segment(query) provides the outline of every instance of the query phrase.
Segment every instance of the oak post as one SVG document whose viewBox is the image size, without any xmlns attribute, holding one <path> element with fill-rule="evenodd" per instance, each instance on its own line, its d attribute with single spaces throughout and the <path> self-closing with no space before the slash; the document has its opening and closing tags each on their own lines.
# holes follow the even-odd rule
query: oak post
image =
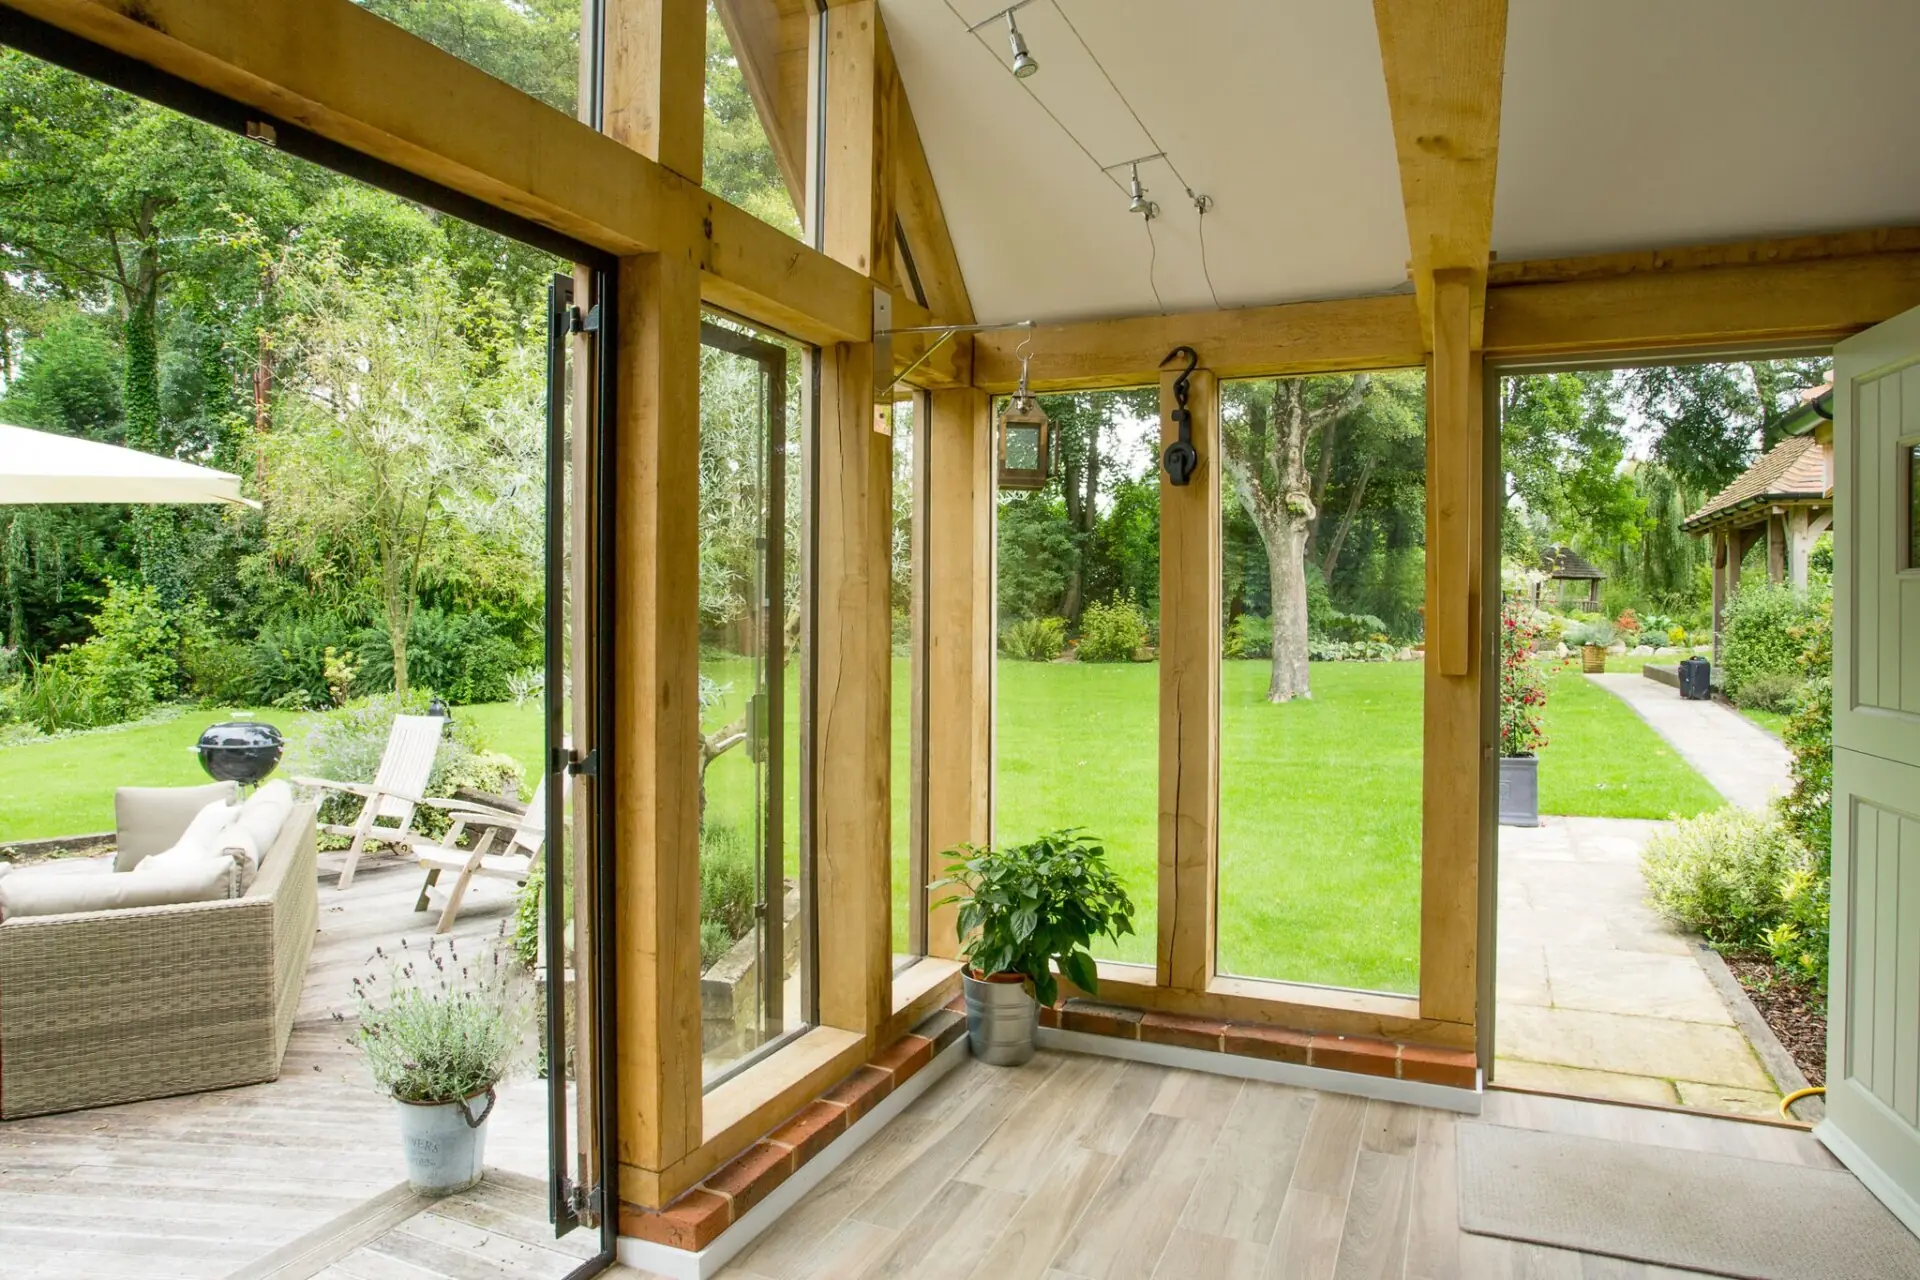
<svg viewBox="0 0 1920 1280">
<path fill-rule="evenodd" d="M 1482 552 L 1485 425 L 1482 356 L 1470 346 L 1472 284 L 1468 272 L 1451 270 L 1434 273 L 1434 349 L 1428 372 L 1428 539 L 1423 771 L 1423 823 L 1420 1002 L 1422 1017 L 1466 1024 L 1476 1021 L 1482 782 L 1495 750 L 1481 713 L 1483 598 Z"/>
<path fill-rule="evenodd" d="M 1212 371 L 1196 369 L 1190 376 L 1187 406 L 1191 414 L 1191 439 L 1199 454 L 1199 466 L 1187 485 L 1174 486 L 1160 467 L 1161 536 L 1160 583 L 1159 725 L 1157 983 L 1186 991 L 1205 991 L 1214 973 L 1218 800 L 1221 553 L 1218 383 Z M 1175 374 L 1167 373 L 1160 381 L 1161 449 L 1177 438 Z"/>
<path fill-rule="evenodd" d="M 926 825 L 930 879 L 947 874 L 941 854 L 962 843 L 982 843 L 989 839 L 990 707 L 994 645 L 992 621 L 993 487 L 990 397 L 975 388 L 932 392 L 927 446 L 927 554 L 925 558 L 927 646 Z M 952 957 L 958 951 L 953 906 L 931 910 L 926 937 L 930 956 Z"/>
</svg>

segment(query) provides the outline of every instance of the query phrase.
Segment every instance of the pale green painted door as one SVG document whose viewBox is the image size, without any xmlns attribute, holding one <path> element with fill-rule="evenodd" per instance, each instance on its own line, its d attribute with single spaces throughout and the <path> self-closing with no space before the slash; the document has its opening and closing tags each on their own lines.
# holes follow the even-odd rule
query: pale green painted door
<svg viewBox="0 0 1920 1280">
<path fill-rule="evenodd" d="M 1916 472 L 1920 470 L 1920 313 L 1917 308 L 1847 341 L 1835 349 L 1834 812 L 1827 1119 L 1816 1132 L 1909 1227 L 1920 1234 L 1920 534 L 1916 534 Z"/>
</svg>

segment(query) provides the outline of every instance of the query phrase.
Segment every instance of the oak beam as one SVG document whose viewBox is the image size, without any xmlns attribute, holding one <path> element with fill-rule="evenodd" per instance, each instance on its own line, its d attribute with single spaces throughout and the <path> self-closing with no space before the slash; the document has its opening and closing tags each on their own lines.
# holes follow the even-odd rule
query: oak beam
<svg viewBox="0 0 1920 1280">
<path fill-rule="evenodd" d="M 1507 25 L 1507 0 L 1454 0 L 1446 5 L 1424 0 L 1375 0 L 1374 6 L 1401 181 L 1411 253 L 1410 268 L 1420 306 L 1423 333 L 1434 342 L 1434 273 L 1460 269 L 1469 273 L 1470 340 L 1478 347 L 1491 239 Z"/>
<path fill-rule="evenodd" d="M 1186 485 L 1173 485 L 1164 468 L 1158 466 L 1161 540 L 1159 576 L 1160 601 L 1158 843 L 1157 977 L 1160 986 L 1203 993 L 1215 974 L 1215 886 L 1218 848 L 1219 674 L 1221 609 L 1220 422 L 1217 378 L 1211 370 L 1197 369 L 1190 374 L 1187 401 L 1191 438 L 1199 456 L 1198 469 Z M 1163 373 L 1160 388 L 1161 449 L 1177 440 L 1175 373 Z"/>
<path fill-rule="evenodd" d="M 1482 716 L 1484 574 L 1482 550 L 1487 425 L 1483 409 L 1483 361 L 1470 342 L 1472 282 L 1466 271 L 1445 271 L 1435 275 L 1435 347 L 1428 374 L 1428 500 L 1420 961 L 1420 1012 L 1424 1019 L 1472 1025 L 1476 1022 L 1483 784 L 1493 753 Z"/>
<path fill-rule="evenodd" d="M 796 210 L 807 209 L 807 168 L 811 34 L 816 17 L 806 0 L 713 0 L 777 165 Z"/>
<path fill-rule="evenodd" d="M 1519 283 L 1489 288 L 1485 340 L 1487 355 L 1502 359 L 1535 359 L 1595 353 L 1691 354 L 1770 345 L 1826 346 L 1920 304 L 1920 251 L 1908 250 L 1825 258 L 1790 258 L 1687 269 L 1596 274 L 1547 283 Z"/>
<path fill-rule="evenodd" d="M 930 880 L 946 875 L 943 853 L 962 844 L 987 842 L 990 831 L 988 798 L 991 769 L 991 685 L 994 656 L 993 611 L 993 436 L 990 397 L 975 388 L 932 391 L 928 428 L 923 438 L 927 452 L 926 534 L 927 716 L 926 734 L 927 842 Z M 926 944 L 930 955 L 952 958 L 957 952 L 954 906 L 930 909 Z"/>
<path fill-rule="evenodd" d="M 897 95 L 897 74 L 884 33 L 876 0 L 857 0 L 831 9 L 827 17 L 826 174 L 821 242 L 827 255 L 884 287 L 892 284 L 893 185 L 891 181 L 893 110 Z"/>
<path fill-rule="evenodd" d="M 702 179 L 706 16 L 705 0 L 604 0 L 604 125 L 606 132 L 698 187 Z"/>
<path fill-rule="evenodd" d="M 1031 336 L 1031 384 L 1038 392 L 1153 385 L 1160 379 L 1160 362 L 1174 346 L 1185 344 L 1205 352 L 1210 370 L 1220 379 L 1411 367 L 1421 364 L 1426 354 L 1414 298 L 1406 293 L 1355 299 L 1287 304 L 1265 307 L 1047 324 L 1030 331 L 999 331 L 977 335 L 974 350 L 974 384 L 997 394 L 1014 390 L 1019 376 L 1018 346 Z"/>
</svg>

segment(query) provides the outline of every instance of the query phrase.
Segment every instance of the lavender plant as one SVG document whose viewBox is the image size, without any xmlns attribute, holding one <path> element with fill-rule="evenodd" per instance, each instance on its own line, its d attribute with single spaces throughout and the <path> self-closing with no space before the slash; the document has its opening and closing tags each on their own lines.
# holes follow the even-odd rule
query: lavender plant
<svg viewBox="0 0 1920 1280">
<path fill-rule="evenodd" d="M 377 1084 L 402 1102 L 428 1104 L 460 1101 L 485 1093 L 529 1064 L 532 1055 L 535 1012 L 530 979 L 505 938 L 464 948 L 452 938 L 433 938 L 424 949 L 402 941 L 398 952 L 376 948 L 372 970 L 352 982 L 358 1017 L 352 1037 Z"/>
</svg>

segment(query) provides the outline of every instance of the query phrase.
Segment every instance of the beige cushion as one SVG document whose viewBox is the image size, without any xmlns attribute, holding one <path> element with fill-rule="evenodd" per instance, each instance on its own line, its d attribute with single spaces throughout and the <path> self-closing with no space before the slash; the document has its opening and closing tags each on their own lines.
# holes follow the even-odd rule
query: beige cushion
<svg viewBox="0 0 1920 1280">
<path fill-rule="evenodd" d="M 0 879 L 0 922 L 16 918 L 215 901 L 229 897 L 233 880 L 233 863 L 225 857 L 204 854 L 196 858 L 174 858 L 140 874 L 89 873 L 12 874 Z"/>
<path fill-rule="evenodd" d="M 275 842 L 293 809 L 294 797 L 290 785 L 284 780 L 274 780 L 258 788 L 241 806 L 238 814 L 228 831 L 230 845 L 244 850 L 255 869 Z"/>
<path fill-rule="evenodd" d="M 117 846 L 114 869 L 122 872 L 132 870 L 143 858 L 175 846 L 195 816 L 215 801 L 236 802 L 238 793 L 237 786 L 229 780 L 196 787 L 151 788 L 126 786 L 115 791 Z"/>
</svg>

